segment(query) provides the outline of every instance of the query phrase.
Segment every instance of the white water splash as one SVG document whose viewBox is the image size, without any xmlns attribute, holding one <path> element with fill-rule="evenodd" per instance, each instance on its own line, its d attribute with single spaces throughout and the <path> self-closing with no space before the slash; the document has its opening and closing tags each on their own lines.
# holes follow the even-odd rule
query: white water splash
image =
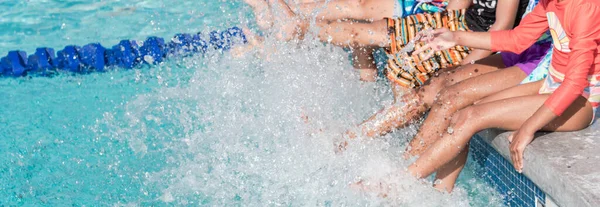
<svg viewBox="0 0 600 207">
<path fill-rule="evenodd" d="M 252 52 L 237 60 L 227 55 L 189 58 L 179 63 L 194 72 L 192 77 L 175 85 L 168 84 L 153 92 L 139 96 L 124 106 L 125 117 L 117 117 L 116 120 L 125 120 L 126 124 L 109 124 L 112 136 L 128 141 L 136 156 L 151 156 L 163 161 L 156 170 L 145 172 L 146 185 L 160 186 L 162 193 L 156 199 L 163 202 L 181 205 L 202 204 L 224 206 L 241 204 L 246 205 L 338 206 L 343 205 L 470 206 L 470 200 L 460 188 L 451 195 L 439 193 L 428 184 L 416 180 L 403 172 L 408 164 L 400 158 L 407 138 L 399 133 L 381 139 L 351 142 L 347 151 L 339 155 L 334 154 L 333 140 L 341 136 L 341 132 L 372 114 L 392 98 L 386 85 L 381 83 L 361 83 L 348 62 L 347 54 L 340 49 L 309 42 L 299 48 L 292 45 L 278 45 L 267 40 L 267 44 L 277 48 L 277 54 L 270 54 L 268 62 L 263 55 Z M 366 184 L 382 181 L 390 186 L 386 198 L 377 197 L 377 192 L 357 190 L 349 186 L 361 180 Z M 107 114 L 105 122 L 115 122 L 115 117 Z M 308 117 L 308 123 L 304 122 L 303 116 Z"/>
</svg>

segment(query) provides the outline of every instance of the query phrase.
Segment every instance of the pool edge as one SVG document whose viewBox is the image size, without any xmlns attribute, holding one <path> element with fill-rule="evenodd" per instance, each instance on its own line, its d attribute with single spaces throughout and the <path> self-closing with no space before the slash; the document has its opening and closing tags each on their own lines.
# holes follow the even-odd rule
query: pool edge
<svg viewBox="0 0 600 207">
<path fill-rule="evenodd" d="M 600 155 L 600 145 L 594 142 L 594 139 L 600 138 L 600 126 L 597 124 L 578 132 L 556 133 L 549 133 L 538 136 L 528 147 L 525 152 L 524 175 L 528 178 L 546 194 L 546 197 L 550 197 L 560 206 L 598 206 L 600 203 Z M 506 138 L 511 133 L 493 129 L 489 129 L 481 132 L 476 135 L 478 137 L 490 146 L 504 158 L 506 162 L 510 162 L 509 144 Z"/>
</svg>

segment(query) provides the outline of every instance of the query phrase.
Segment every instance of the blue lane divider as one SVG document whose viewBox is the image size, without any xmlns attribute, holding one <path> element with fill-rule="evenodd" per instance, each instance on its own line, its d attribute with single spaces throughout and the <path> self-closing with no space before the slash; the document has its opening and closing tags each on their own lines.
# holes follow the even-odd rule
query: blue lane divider
<svg viewBox="0 0 600 207">
<path fill-rule="evenodd" d="M 197 53 L 203 54 L 211 48 L 223 51 L 229 50 L 234 44 L 246 44 L 247 40 L 241 29 L 237 27 L 233 27 L 223 31 L 213 31 L 208 34 L 210 39 L 206 41 L 201 33 L 193 34 L 184 33 L 175 35 L 170 42 L 166 43 L 163 38 L 151 36 L 144 41 L 140 42 L 133 40 L 122 40 L 118 44 L 108 48 L 103 47 L 100 43 L 91 43 L 83 46 L 69 45 L 56 52 L 53 48 L 41 47 L 36 49 L 35 53 L 27 56 L 26 52 L 18 50 L 8 52 L 7 56 L 0 58 L 0 76 L 7 77 L 19 77 L 27 75 L 36 75 L 45 76 L 50 74 L 54 71 L 65 71 L 79 73 L 104 72 L 107 67 L 118 67 L 130 69 L 138 66 L 141 64 L 149 64 L 151 65 L 160 63 L 171 57 L 191 55 Z"/>
<path fill-rule="evenodd" d="M 55 53 L 54 49 L 50 48 L 37 48 L 35 53 L 29 56 L 28 61 L 28 67 L 26 68 L 30 68 L 32 73 L 37 73 L 42 75 L 46 75 L 50 72 L 49 71 L 57 67 L 57 65 Z"/>
<path fill-rule="evenodd" d="M 15 76 L 20 76 L 24 74 L 26 70 L 27 60 L 26 52 L 22 51 L 10 51 L 7 56 L 0 59 L 1 64 L 3 68 L 3 74 L 5 74 Z"/>
</svg>

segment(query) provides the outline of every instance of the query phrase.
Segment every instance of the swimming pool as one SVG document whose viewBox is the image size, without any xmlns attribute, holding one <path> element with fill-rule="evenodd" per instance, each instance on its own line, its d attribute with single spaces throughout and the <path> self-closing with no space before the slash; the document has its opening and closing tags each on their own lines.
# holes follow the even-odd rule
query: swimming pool
<svg viewBox="0 0 600 207">
<path fill-rule="evenodd" d="M 501 196 L 472 173 L 477 166 L 471 164 L 461 176 L 458 189 L 451 195 L 440 194 L 427 185 L 414 181 L 402 172 L 407 163 L 399 158 L 406 140 L 414 133 L 414 129 L 401 130 L 382 139 L 355 143 L 343 154 L 335 156 L 331 142 L 346 127 L 359 122 L 389 100 L 390 93 L 384 83 L 360 83 L 350 67 L 344 50 L 306 41 L 301 48 L 266 40 L 275 46 L 279 53 L 268 57 L 255 51 L 238 58 L 212 50 L 206 54 L 170 60 L 157 66 L 144 66 L 131 70 L 115 69 L 108 72 L 84 75 L 60 74 L 52 78 L 40 77 L 0 78 L 0 170 L 0 205 L 62 206 L 67 205 L 156 205 L 245 205 L 337 206 L 344 205 L 465 206 L 502 206 Z M 31 51 L 38 46 L 61 48 L 65 45 L 96 42 L 111 46 L 124 38 L 141 39 L 151 35 L 167 37 L 179 32 L 208 31 L 251 22 L 250 11 L 239 1 L 72 1 L 68 3 L 54 0 L 1 2 L 0 8 L 5 8 L 0 17 L 0 52 L 18 49 Z M 399 171 L 388 180 L 397 186 L 386 199 L 349 188 L 348 184 L 360 178 L 376 180 L 393 171 Z M 307 124 L 302 118 L 303 114 L 310 118 Z"/>
</svg>

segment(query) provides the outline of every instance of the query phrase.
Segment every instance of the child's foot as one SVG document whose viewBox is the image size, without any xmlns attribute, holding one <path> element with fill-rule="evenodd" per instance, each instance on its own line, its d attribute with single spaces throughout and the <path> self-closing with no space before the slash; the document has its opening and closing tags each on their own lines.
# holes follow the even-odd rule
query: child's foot
<svg viewBox="0 0 600 207">
<path fill-rule="evenodd" d="M 257 35 L 247 28 L 243 26 L 242 30 L 248 42 L 247 44 L 235 46 L 231 49 L 231 54 L 235 57 L 240 57 L 252 50 L 257 49 L 259 53 L 262 53 L 264 49 L 264 43 L 263 45 L 264 40 L 263 38 Z"/>
<path fill-rule="evenodd" d="M 296 15 L 286 3 L 281 0 L 268 0 L 271 5 L 276 8 L 280 11 L 276 16 L 276 21 L 279 23 L 274 25 L 277 39 L 287 41 L 291 40 L 296 37 L 301 38 L 308 26 L 308 22 L 302 19 Z"/>
<path fill-rule="evenodd" d="M 271 28 L 273 24 L 273 16 L 270 10 L 269 4 L 264 0 L 243 0 L 250 6 L 251 6 L 254 12 L 257 24 L 261 29 L 266 30 Z"/>
<path fill-rule="evenodd" d="M 262 36 L 257 35 L 247 28 L 241 28 L 247 39 L 248 43 L 243 45 L 235 46 L 231 51 L 232 56 L 238 58 L 243 56 L 251 51 L 256 50 L 256 54 L 259 59 L 262 59 L 268 62 L 272 60 L 271 59 L 272 55 L 277 53 L 277 48 L 272 46 L 266 45 L 265 40 Z"/>
<path fill-rule="evenodd" d="M 359 71 L 360 79 L 360 81 L 367 82 L 376 82 L 377 78 L 377 69 L 367 68 L 358 68 L 360 69 L 355 69 Z"/>
</svg>

